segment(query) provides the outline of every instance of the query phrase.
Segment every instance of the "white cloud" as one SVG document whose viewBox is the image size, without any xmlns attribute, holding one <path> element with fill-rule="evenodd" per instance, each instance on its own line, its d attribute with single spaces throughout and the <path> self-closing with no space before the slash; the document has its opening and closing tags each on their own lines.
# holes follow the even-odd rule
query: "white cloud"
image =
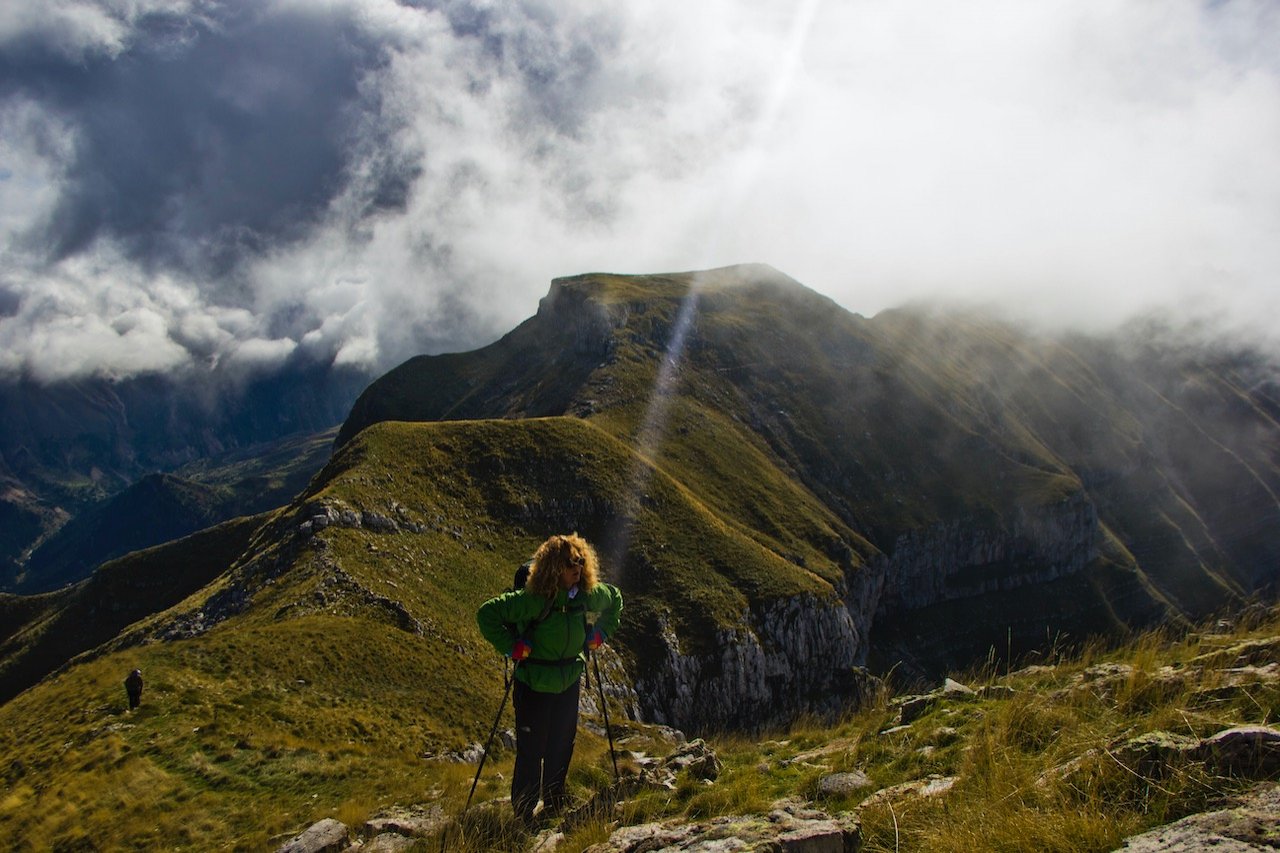
<svg viewBox="0 0 1280 853">
<path fill-rule="evenodd" d="M 277 365 L 286 354 L 284 343 L 261 344 L 262 321 L 247 310 L 209 305 L 195 284 L 163 275 L 146 275 L 134 269 L 111 250 L 105 248 L 43 268 L 38 276 L 8 274 L 5 287 L 16 293 L 18 306 L 11 316 L 0 316 L 0 373 L 23 375 L 44 383 L 90 375 L 118 377 L 214 366 L 223 354 L 261 370 L 269 355 Z"/>
<path fill-rule="evenodd" d="M 42 220 L 50 215 L 56 203 L 62 171 L 74 144 L 74 131 L 66 122 L 44 110 L 33 100 L 18 97 L 5 102 L 0 100 L 0 243 L 8 251 L 25 252 L 21 245 L 23 235 L 32 222 Z"/>
<path fill-rule="evenodd" d="M 228 357 L 227 365 L 235 370 L 253 373 L 269 371 L 280 367 L 297 348 L 297 343 L 291 339 L 283 338 L 273 339 L 252 338 L 238 341 Z"/>
<path fill-rule="evenodd" d="M 300 232 L 273 244 L 248 223 L 238 230 L 245 247 L 223 280 L 156 268 L 97 237 L 94 269 L 11 254 L 0 266 L 0 286 L 25 293 L 18 316 L 0 319 L 0 329 L 58 342 L 64 364 L 107 364 L 117 372 L 173 362 L 171 346 L 156 345 L 151 359 L 122 354 L 134 341 L 175 345 L 196 362 L 221 356 L 275 363 L 297 346 L 310 357 L 387 366 L 416 352 L 466 348 L 494 338 L 533 312 L 551 277 L 589 271 L 658 272 L 754 261 L 769 263 L 866 315 L 909 300 L 958 299 L 995 303 L 1038 320 L 1099 326 L 1157 306 L 1182 306 L 1238 325 L 1280 310 L 1280 9 L 1270 2 L 1044 0 L 806 2 L 785 6 L 754 0 L 637 3 L 606 11 L 598 3 L 443 3 L 428 9 L 385 0 L 270 3 L 271 15 L 312 15 L 345 24 L 314 30 L 317 40 L 339 33 L 376 46 L 341 111 L 346 161 L 326 178 L 323 208 Z M 36 92 L 0 128 L 0 233 L 9 248 L 51 208 L 50 196 L 76 180 L 58 156 L 29 143 Z M 54 17 L 84 13 L 69 44 L 122 54 L 139 42 L 144 8 L 184 8 L 156 4 L 62 4 Z M 99 299 L 105 284 L 137 290 L 162 322 L 115 331 L 128 312 Z M 247 66 L 230 70 L 259 101 L 309 82 L 258 79 Z M 71 320 L 113 331 L 83 335 L 98 347 L 94 359 L 69 358 Z M 0 16 L 0 44 L 43 16 L 22 5 Z M 5 354 L 30 367 L 54 348 Z M 46 120 L 73 139 L 76 113 Z M 261 73 L 280 74 L 290 64 L 274 61 Z M 107 311 L 90 324 L 79 311 Z"/>
</svg>

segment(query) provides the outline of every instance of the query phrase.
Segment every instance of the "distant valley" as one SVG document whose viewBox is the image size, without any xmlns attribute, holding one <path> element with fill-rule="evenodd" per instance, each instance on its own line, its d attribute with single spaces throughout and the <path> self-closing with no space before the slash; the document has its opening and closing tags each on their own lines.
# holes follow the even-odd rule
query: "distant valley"
<svg viewBox="0 0 1280 853">
<path fill-rule="evenodd" d="M 281 375 L 234 383 L 214 375 L 120 380 L 92 379 L 42 386 L 29 382 L 0 382 L 0 590 L 30 592 L 52 589 L 85 577 L 102 561 L 192 532 L 216 522 L 287 502 L 324 461 L 309 444 L 337 427 L 369 377 L 356 373 L 298 366 Z"/>
</svg>

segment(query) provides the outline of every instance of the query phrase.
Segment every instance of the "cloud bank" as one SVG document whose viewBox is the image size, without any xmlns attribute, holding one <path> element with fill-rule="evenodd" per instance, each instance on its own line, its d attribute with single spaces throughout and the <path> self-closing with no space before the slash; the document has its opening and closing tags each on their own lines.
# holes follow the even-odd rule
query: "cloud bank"
<svg viewBox="0 0 1280 853">
<path fill-rule="evenodd" d="M 596 270 L 656 273 L 762 260 L 865 315 L 908 301 L 947 299 L 998 304 L 1032 319 L 1098 327 L 1151 309 L 1176 308 L 1233 325 L 1262 327 L 1280 302 L 1280 8 L 1267 0 L 1214 2 L 1111 0 L 854 2 L 727 0 L 609 9 L 592 2 L 397 2 L 386 0 L 19 0 L 0 9 L 0 373 L 43 380 L 209 368 L 265 372 L 295 359 L 381 370 L 414 353 L 472 348 L 530 316 L 552 277 Z"/>
</svg>

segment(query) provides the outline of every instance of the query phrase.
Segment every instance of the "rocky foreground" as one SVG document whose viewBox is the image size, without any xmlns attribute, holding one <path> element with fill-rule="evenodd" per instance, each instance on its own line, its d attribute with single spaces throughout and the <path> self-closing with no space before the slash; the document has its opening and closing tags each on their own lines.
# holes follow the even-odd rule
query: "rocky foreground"
<svg viewBox="0 0 1280 853">
<path fill-rule="evenodd" d="M 672 791 L 680 783 L 717 786 L 723 766 L 712 748 L 696 739 L 659 758 L 633 752 L 625 754 L 632 775 L 562 816 L 536 835 L 501 841 L 501 846 L 547 853 L 565 849 L 567 835 L 593 821 L 615 826 L 608 840 L 585 848 L 592 853 L 638 853 L 759 850 L 822 853 L 860 850 L 863 843 L 861 813 L 870 808 L 916 800 L 954 797 L 961 777 L 934 774 L 878 789 L 859 769 L 822 773 L 806 796 L 785 797 L 759 813 L 720 815 L 699 820 L 675 818 L 622 826 L 625 802 L 646 789 Z M 1146 731 L 1085 751 L 1073 759 L 1045 770 L 1037 786 L 1067 781 L 1100 756 L 1156 786 L 1175 773 L 1195 770 L 1210 778 L 1231 780 L 1233 794 L 1215 798 L 1214 807 L 1126 839 L 1122 851 L 1275 851 L 1280 842 L 1280 728 L 1263 724 L 1226 726 L 1202 738 L 1166 730 Z M 1180 665 L 1165 665 L 1140 674 L 1131 663 L 1106 662 L 1083 668 L 1044 695 L 1047 702 L 1081 696 L 1109 703 L 1128 690 L 1125 701 L 1153 702 L 1166 695 L 1184 696 L 1189 709 L 1205 709 L 1243 695 L 1258 696 L 1280 683 L 1280 635 L 1223 645 Z M 418 845 L 450 847 L 450 832 L 475 840 L 502 825 L 510 808 L 501 800 L 474 806 L 461 825 L 434 803 L 387 811 L 354 828 L 331 819 L 317 823 L 279 848 L 281 853 L 406 850 Z M 931 725 L 928 738 L 940 743 L 957 735 L 936 720 L 987 704 L 1014 700 L 1026 679 L 1053 676 L 1055 667 L 1027 668 L 976 690 L 951 679 L 932 692 L 893 698 L 887 708 L 895 712 L 876 738 L 894 738 Z M 771 742 L 758 769 L 764 773 L 788 767 L 829 768 L 850 753 L 851 743 L 840 737 L 813 749 L 786 750 L 787 741 Z M 853 806 L 829 811 L 830 803 Z M 469 839 L 466 849 L 482 849 Z"/>
</svg>

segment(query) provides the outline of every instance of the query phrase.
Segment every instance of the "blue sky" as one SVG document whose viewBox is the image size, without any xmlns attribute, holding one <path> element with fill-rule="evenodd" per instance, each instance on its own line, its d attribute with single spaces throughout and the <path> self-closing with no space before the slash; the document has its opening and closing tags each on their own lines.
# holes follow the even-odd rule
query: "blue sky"
<svg viewBox="0 0 1280 853">
<path fill-rule="evenodd" d="M 45 379 L 210 368 L 257 373 L 299 358 L 385 368 L 414 353 L 464 349 L 489 341 L 534 312 L 552 277 L 590 271 L 659 272 L 767 262 L 863 315 L 914 300 L 990 303 L 1032 323 L 1098 328 L 1153 309 L 1209 318 L 1213 327 L 1265 336 L 1280 304 L 1280 12 L 1275 2 L 1068 0 L 708 2 L 395 2 L 391 0 L 15 0 L 0 10 L 0 373 Z"/>
</svg>

